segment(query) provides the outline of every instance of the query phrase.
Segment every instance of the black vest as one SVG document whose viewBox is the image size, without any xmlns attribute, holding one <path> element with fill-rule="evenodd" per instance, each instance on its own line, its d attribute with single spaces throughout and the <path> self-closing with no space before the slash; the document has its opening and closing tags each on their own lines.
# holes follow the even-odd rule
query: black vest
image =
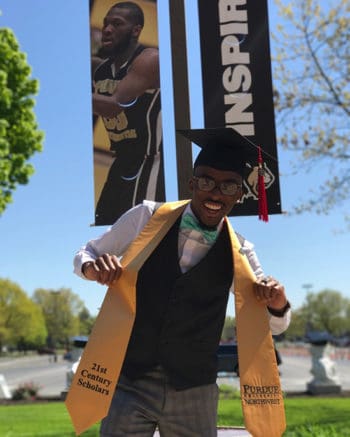
<svg viewBox="0 0 350 437">
<path fill-rule="evenodd" d="M 186 273 L 181 272 L 178 260 L 178 233 L 181 216 L 147 260 L 139 272 L 137 283 L 137 302 L 136 317 L 125 359 L 122 372 L 132 379 L 137 378 L 156 365 L 161 364 L 167 373 L 170 382 L 176 389 L 183 389 L 215 382 L 217 375 L 217 359 L 216 354 L 225 318 L 229 289 L 233 280 L 233 269 L 232 250 L 226 225 L 225 224 L 216 242 L 203 259 Z"/>
</svg>

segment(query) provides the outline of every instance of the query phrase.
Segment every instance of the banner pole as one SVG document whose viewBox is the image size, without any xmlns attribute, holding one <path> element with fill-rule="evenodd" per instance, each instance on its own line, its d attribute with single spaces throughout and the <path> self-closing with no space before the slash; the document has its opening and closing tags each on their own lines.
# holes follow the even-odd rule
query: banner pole
<svg viewBox="0 0 350 437">
<path fill-rule="evenodd" d="M 175 129 L 190 129 L 190 114 L 189 91 L 187 61 L 187 55 L 184 0 L 169 0 L 169 9 L 171 36 L 172 70 L 173 78 L 173 93 L 175 121 Z M 190 141 L 185 138 L 176 132 L 176 154 L 178 182 L 178 193 L 179 199 L 186 199 L 190 197 L 188 182 L 192 174 L 192 150 Z"/>
</svg>

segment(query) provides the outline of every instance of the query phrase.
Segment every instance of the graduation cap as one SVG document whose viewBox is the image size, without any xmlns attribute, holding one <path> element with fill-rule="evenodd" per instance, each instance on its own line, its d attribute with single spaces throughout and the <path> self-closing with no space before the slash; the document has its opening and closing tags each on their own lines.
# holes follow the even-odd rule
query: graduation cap
<svg viewBox="0 0 350 437">
<path fill-rule="evenodd" d="M 258 197 L 259 219 L 264 221 L 268 221 L 267 203 L 264 180 L 263 155 L 268 156 L 273 159 L 275 159 L 261 150 L 261 148 L 232 128 L 207 128 L 203 129 L 177 130 L 181 134 L 192 142 L 198 145 L 201 149 L 194 163 L 194 168 L 201 166 L 209 166 L 219 170 L 225 170 L 237 172 L 244 178 L 245 171 L 248 165 L 254 165 L 258 164 L 259 169 L 258 184 Z"/>
</svg>

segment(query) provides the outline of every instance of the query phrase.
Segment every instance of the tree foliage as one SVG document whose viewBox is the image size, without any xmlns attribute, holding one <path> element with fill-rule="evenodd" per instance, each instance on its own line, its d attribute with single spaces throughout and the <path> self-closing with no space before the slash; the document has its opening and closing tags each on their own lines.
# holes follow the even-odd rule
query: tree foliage
<svg viewBox="0 0 350 437">
<path fill-rule="evenodd" d="M 70 289 L 62 288 L 57 290 L 43 289 L 36 289 L 33 295 L 33 301 L 37 303 L 41 308 L 44 316 L 48 333 L 48 346 L 55 347 L 60 345 L 68 348 L 70 338 L 79 334 L 86 334 L 86 320 L 89 320 L 89 313 L 84 304 L 77 294 L 73 293 Z M 82 323 L 80 319 L 82 317 Z"/>
<path fill-rule="evenodd" d="M 306 302 L 302 308 L 302 312 L 307 323 L 310 327 L 310 329 L 323 330 L 335 335 L 340 335 L 349 330 L 350 332 L 350 322 L 347 318 L 347 313 L 349 310 L 350 304 L 350 300 L 342 296 L 342 294 L 333 290 L 326 289 L 318 293 L 308 293 L 306 297 Z"/>
<path fill-rule="evenodd" d="M 15 283 L 6 279 L 0 279 L 0 353 L 3 346 L 10 346 L 20 348 L 37 347 L 45 344 L 47 333 L 44 319 L 40 307 L 30 300 L 24 291 Z"/>
<path fill-rule="evenodd" d="M 96 318 L 92 316 L 86 307 L 85 307 L 79 312 L 78 316 L 80 329 L 79 327 L 79 334 L 82 335 L 89 335 L 91 332 Z"/>
<path fill-rule="evenodd" d="M 304 338 L 306 333 L 306 328 L 307 322 L 301 309 L 293 309 L 292 315 L 291 322 L 287 330 L 283 334 L 284 338 L 294 340 L 296 340 Z"/>
<path fill-rule="evenodd" d="M 284 24 L 278 25 L 278 33 L 274 35 L 276 54 L 274 66 L 275 98 L 277 121 L 282 133 L 279 142 L 289 150 L 296 151 L 308 169 L 323 161 L 326 169 L 309 198 L 296 207 L 296 212 L 300 212 L 313 210 L 319 213 L 327 213 L 336 205 L 341 205 L 344 200 L 348 198 L 350 191 L 350 150 L 349 146 L 350 126 L 350 4 L 348 0 L 333 0 L 325 2 L 317 2 L 310 0 L 299 0 L 287 3 L 286 0 L 275 0 Z M 300 171 L 301 161 L 297 165 Z"/>
<path fill-rule="evenodd" d="M 221 338 L 222 341 L 231 341 L 235 339 L 236 337 L 235 323 L 235 319 L 234 317 L 226 316 L 222 333 Z"/>
<path fill-rule="evenodd" d="M 307 331 L 326 331 L 335 336 L 340 336 L 350 332 L 350 299 L 345 298 L 340 292 L 334 290 L 326 289 L 316 293 L 308 293 L 304 304 L 299 309 L 293 310 L 293 315 L 291 324 L 286 333 L 286 338 L 293 338 L 304 337 Z"/>
<path fill-rule="evenodd" d="M 9 28 L 0 28 L 0 214 L 3 213 L 8 203 L 12 202 L 12 194 L 18 184 L 27 184 L 34 170 L 33 166 L 27 162 L 34 153 L 42 150 L 43 133 L 38 130 L 35 115 L 33 111 L 34 103 L 33 95 L 38 93 L 38 81 L 30 78 L 31 70 L 27 62 L 25 54 L 21 52 L 14 33 Z"/>
</svg>

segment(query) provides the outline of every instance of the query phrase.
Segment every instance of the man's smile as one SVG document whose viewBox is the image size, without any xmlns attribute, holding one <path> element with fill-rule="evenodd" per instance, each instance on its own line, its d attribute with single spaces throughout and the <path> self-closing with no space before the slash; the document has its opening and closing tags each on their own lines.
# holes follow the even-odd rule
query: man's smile
<svg viewBox="0 0 350 437">
<path fill-rule="evenodd" d="M 204 202 L 204 206 L 211 211 L 215 211 L 214 212 L 221 210 L 223 206 L 222 206 L 221 202 L 220 204 L 216 202 L 209 201 L 205 201 L 207 202 Z"/>
</svg>

